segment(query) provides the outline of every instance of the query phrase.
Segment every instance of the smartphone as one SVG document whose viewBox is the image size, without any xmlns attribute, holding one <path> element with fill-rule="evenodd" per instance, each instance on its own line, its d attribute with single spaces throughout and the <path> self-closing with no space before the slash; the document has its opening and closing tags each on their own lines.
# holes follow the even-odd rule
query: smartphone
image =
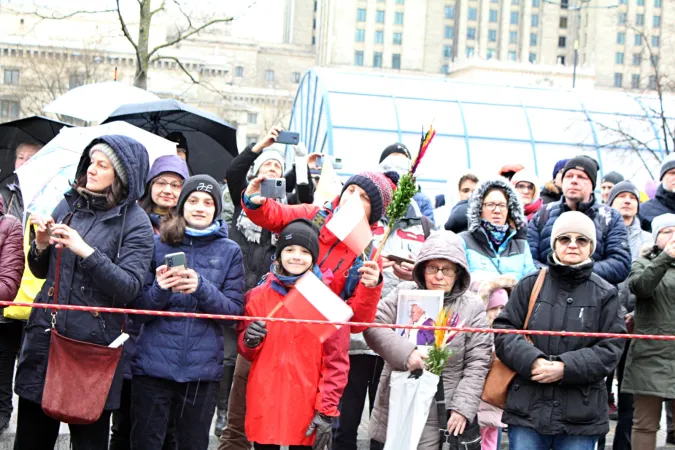
<svg viewBox="0 0 675 450">
<path fill-rule="evenodd" d="M 282 131 L 278 133 L 278 137 L 276 142 L 280 144 L 284 144 L 297 145 L 299 142 L 299 133 L 295 132 L 286 131 Z"/>
<path fill-rule="evenodd" d="M 285 179 L 282 178 L 278 179 L 266 179 L 262 181 L 261 186 L 261 196 L 265 198 L 269 198 L 278 199 L 283 198 L 286 194 L 286 183 Z"/>
<path fill-rule="evenodd" d="M 342 158 L 338 157 L 335 157 L 333 160 L 333 167 L 337 170 L 338 170 L 342 169 L 343 165 L 342 162 Z"/>
<path fill-rule="evenodd" d="M 399 265 L 403 262 L 408 263 L 414 265 L 416 262 L 410 259 L 401 257 L 394 255 L 389 255 L 385 256 L 383 255 L 382 257 L 394 262 Z"/>
<path fill-rule="evenodd" d="M 324 161 L 324 156 L 322 155 L 318 156 L 317 156 L 315 160 L 315 165 L 317 169 L 319 169 L 323 167 Z"/>
<path fill-rule="evenodd" d="M 169 268 L 179 267 L 183 269 L 187 269 L 186 263 L 185 252 L 176 252 L 178 253 L 173 253 L 165 256 L 165 265 Z"/>
</svg>

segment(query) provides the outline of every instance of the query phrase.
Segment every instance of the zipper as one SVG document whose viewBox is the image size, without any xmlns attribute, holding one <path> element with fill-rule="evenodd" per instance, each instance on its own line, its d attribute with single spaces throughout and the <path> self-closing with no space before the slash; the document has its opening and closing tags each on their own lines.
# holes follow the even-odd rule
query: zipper
<svg viewBox="0 0 675 450">
<path fill-rule="evenodd" d="M 342 260 L 341 258 L 337 265 L 333 271 L 335 273 L 337 273 L 339 269 L 343 263 L 344 261 L 344 257 Z"/>
<path fill-rule="evenodd" d="M 331 246 L 323 259 L 319 264 L 319 267 L 322 267 L 330 255 L 331 253 L 340 242 L 339 240 L 335 240 L 337 241 Z"/>
</svg>

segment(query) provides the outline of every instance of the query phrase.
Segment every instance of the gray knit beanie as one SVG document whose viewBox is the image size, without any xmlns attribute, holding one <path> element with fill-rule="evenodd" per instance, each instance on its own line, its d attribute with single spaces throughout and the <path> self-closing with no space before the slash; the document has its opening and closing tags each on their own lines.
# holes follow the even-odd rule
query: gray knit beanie
<svg viewBox="0 0 675 450">
<path fill-rule="evenodd" d="M 254 177 L 258 176 L 258 173 L 263 164 L 270 160 L 274 160 L 278 161 L 281 166 L 283 175 L 285 164 L 285 160 L 284 155 L 280 152 L 274 149 L 266 149 L 258 156 L 254 162 L 253 169 L 253 175 Z"/>
<path fill-rule="evenodd" d="M 582 235 L 591 240 L 591 255 L 595 252 L 596 244 L 596 228 L 594 223 L 589 217 L 582 213 L 577 211 L 569 211 L 560 215 L 555 221 L 553 225 L 551 240 L 551 247 L 555 252 L 555 242 L 560 235 L 567 233 L 577 233 Z"/>
<path fill-rule="evenodd" d="M 658 237 L 658 234 L 665 228 L 671 227 L 675 227 L 675 214 L 669 213 L 658 216 L 652 220 L 652 234 L 655 241 Z"/>
<path fill-rule="evenodd" d="M 96 151 L 103 153 L 111 162 L 116 173 L 119 177 L 121 181 L 124 186 L 128 186 L 128 178 L 125 167 L 120 159 L 113 149 L 107 144 L 103 142 L 100 142 L 91 147 L 89 154 L 90 158 Z"/>
<path fill-rule="evenodd" d="M 660 169 L 660 181 L 662 181 L 666 173 L 673 169 L 675 169 L 675 154 L 670 154 L 662 163 Z"/>
</svg>

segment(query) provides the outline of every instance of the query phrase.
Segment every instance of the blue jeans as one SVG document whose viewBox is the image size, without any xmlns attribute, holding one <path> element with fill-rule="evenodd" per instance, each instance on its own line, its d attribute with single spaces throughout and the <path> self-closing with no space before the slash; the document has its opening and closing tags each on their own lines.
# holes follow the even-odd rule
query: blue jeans
<svg viewBox="0 0 675 450">
<path fill-rule="evenodd" d="M 510 450 L 596 450 L 598 436 L 557 435 L 544 435 L 531 428 L 527 427 L 509 425 L 508 430 Z"/>
</svg>

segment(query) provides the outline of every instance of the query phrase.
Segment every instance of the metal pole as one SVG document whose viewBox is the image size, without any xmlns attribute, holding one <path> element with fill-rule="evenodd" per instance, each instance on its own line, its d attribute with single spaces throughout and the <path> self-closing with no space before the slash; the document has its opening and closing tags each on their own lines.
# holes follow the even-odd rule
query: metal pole
<svg viewBox="0 0 675 450">
<path fill-rule="evenodd" d="M 577 87 L 576 86 L 576 75 L 578 60 L 578 44 L 579 44 L 578 40 L 575 40 L 574 45 L 574 58 L 573 79 L 573 88 Z"/>
</svg>

